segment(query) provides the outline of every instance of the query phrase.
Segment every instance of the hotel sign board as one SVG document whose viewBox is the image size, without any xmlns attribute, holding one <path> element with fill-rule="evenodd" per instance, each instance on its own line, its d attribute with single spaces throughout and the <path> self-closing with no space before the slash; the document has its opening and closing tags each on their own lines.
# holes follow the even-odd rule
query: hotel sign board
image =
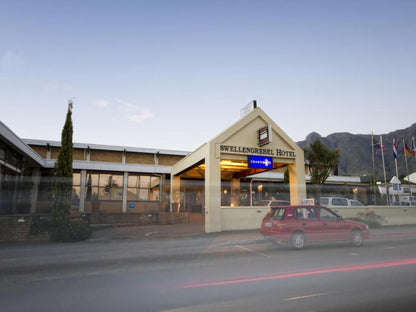
<svg viewBox="0 0 416 312">
<path fill-rule="evenodd" d="M 248 158 L 248 164 L 249 168 L 269 169 L 273 169 L 273 161 L 272 157 L 263 156 L 249 155 Z"/>
<path fill-rule="evenodd" d="M 257 107 L 257 104 L 255 100 L 254 100 L 243 107 L 240 111 L 240 118 L 242 118 L 247 115 Z"/>
<path fill-rule="evenodd" d="M 268 148 L 250 147 L 230 145 L 225 145 L 221 144 L 219 147 L 221 153 L 239 154 L 244 155 L 254 155 L 265 156 L 285 158 L 296 158 L 296 154 L 295 151 Z"/>
</svg>

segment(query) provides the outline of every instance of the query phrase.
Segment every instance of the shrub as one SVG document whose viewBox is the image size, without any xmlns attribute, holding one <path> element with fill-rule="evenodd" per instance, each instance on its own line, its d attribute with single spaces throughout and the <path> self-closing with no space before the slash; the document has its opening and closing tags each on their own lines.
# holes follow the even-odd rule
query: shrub
<svg viewBox="0 0 416 312">
<path fill-rule="evenodd" d="M 31 226 L 29 234 L 32 235 L 39 235 L 50 231 L 51 223 L 51 221 L 43 217 L 32 217 L 31 224 Z"/>
<path fill-rule="evenodd" d="M 57 222 L 51 225 L 51 240 L 55 241 L 66 242 L 72 242 L 84 240 L 88 239 L 91 235 L 91 230 L 90 226 L 87 222 L 83 221 L 70 221 L 66 222 Z"/>
</svg>

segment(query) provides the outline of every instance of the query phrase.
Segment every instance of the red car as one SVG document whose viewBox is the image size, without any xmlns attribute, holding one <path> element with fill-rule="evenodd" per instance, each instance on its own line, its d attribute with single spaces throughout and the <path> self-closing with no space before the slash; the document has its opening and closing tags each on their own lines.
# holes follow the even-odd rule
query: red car
<svg viewBox="0 0 416 312">
<path fill-rule="evenodd" d="M 297 249 L 301 249 L 308 242 L 346 241 L 351 243 L 355 246 L 361 246 L 365 240 L 370 238 L 369 226 L 363 223 L 344 219 L 328 208 L 321 206 L 276 206 L 271 208 L 263 220 L 260 231 L 265 238 L 274 242 L 283 244 L 288 243 Z"/>
</svg>

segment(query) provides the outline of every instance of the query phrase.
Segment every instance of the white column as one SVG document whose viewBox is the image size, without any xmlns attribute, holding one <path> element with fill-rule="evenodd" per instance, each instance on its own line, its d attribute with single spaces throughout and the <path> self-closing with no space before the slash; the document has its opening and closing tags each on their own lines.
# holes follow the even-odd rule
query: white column
<svg viewBox="0 0 416 312">
<path fill-rule="evenodd" d="M 128 179 L 128 172 L 124 172 L 123 181 L 123 191 L 122 208 L 122 213 L 126 213 L 127 211 L 127 197 Z"/>
<path fill-rule="evenodd" d="M 180 200 L 180 177 L 178 176 L 171 176 L 171 180 L 170 197 L 170 212 L 176 212 L 178 211 L 174 210 L 172 204 L 174 203 L 178 203 L 178 207 L 177 210 L 179 208 Z"/>
<path fill-rule="evenodd" d="M 205 173 L 205 232 L 209 233 L 214 232 L 219 232 L 222 230 L 221 217 L 221 178 L 220 157 L 220 153 L 216 151 L 217 146 L 213 143 L 209 143 L 208 151 L 208 155 L 205 159 L 205 164 L 206 168 Z"/>
<path fill-rule="evenodd" d="M 305 179 L 304 158 L 303 151 L 297 151 L 297 153 L 294 165 L 288 165 L 289 171 L 289 176 L 290 198 L 290 204 L 293 205 L 301 204 L 302 200 L 306 198 L 306 183 Z"/>
</svg>

